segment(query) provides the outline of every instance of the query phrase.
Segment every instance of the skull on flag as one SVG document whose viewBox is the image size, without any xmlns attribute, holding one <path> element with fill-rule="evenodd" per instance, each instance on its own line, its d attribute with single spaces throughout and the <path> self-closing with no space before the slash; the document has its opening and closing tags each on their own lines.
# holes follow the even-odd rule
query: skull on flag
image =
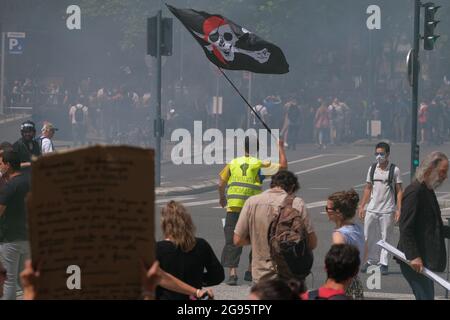
<svg viewBox="0 0 450 320">
<path fill-rule="evenodd" d="M 238 38 L 232 30 L 230 26 L 223 18 L 216 16 L 210 16 L 203 24 L 204 39 L 211 44 L 207 48 L 214 53 L 214 55 L 223 63 L 227 63 L 223 60 L 225 60 L 230 62 L 234 60 L 235 45 L 238 40 Z"/>
</svg>

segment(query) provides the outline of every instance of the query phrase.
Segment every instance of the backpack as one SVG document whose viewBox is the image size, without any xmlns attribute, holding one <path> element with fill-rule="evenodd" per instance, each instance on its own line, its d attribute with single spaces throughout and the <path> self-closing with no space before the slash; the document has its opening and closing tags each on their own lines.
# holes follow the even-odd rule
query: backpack
<svg viewBox="0 0 450 320">
<path fill-rule="evenodd" d="M 36 140 L 39 146 L 39 150 L 41 151 L 42 154 L 42 144 L 44 137 L 42 136 L 36 139 Z"/>
<path fill-rule="evenodd" d="M 373 185 L 375 181 L 382 182 L 387 182 L 387 183 L 394 195 L 395 203 L 397 205 L 396 188 L 394 180 L 394 174 L 396 166 L 395 164 L 391 163 L 389 167 L 388 181 L 379 180 L 375 180 L 374 178 L 374 174 L 377 166 L 377 163 L 373 163 L 370 169 L 370 180 L 372 184 Z"/>
<path fill-rule="evenodd" d="M 308 296 L 308 300 L 352 300 L 351 298 L 345 295 L 339 294 L 331 296 L 328 298 L 320 297 L 319 294 L 319 289 L 317 289 L 315 290 L 309 291 Z"/>
<path fill-rule="evenodd" d="M 313 254 L 308 245 L 308 234 L 304 219 L 301 217 L 300 212 L 292 207 L 295 195 L 288 195 L 284 200 L 277 215 L 272 216 L 272 220 L 269 226 L 268 235 L 268 241 L 272 262 L 279 277 L 287 279 L 294 278 L 303 279 L 310 274 L 313 263 Z"/>
<path fill-rule="evenodd" d="M 84 115 L 83 106 L 79 104 L 77 106 L 76 104 L 76 109 L 74 115 L 76 123 L 83 123 L 84 121 Z"/>
</svg>

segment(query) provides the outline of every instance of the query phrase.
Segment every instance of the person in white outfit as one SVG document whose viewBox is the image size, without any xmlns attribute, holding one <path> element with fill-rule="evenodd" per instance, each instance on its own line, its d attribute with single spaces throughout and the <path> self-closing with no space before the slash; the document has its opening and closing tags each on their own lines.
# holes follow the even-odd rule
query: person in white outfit
<svg viewBox="0 0 450 320">
<path fill-rule="evenodd" d="M 393 230 L 394 222 L 398 222 L 400 217 L 402 196 L 402 183 L 400 169 L 394 164 L 389 162 L 390 148 L 389 143 L 381 142 L 376 145 L 375 151 L 376 161 L 368 170 L 365 189 L 359 208 L 359 216 L 364 222 L 364 233 L 367 246 L 367 261 L 362 270 L 364 273 L 370 265 L 379 265 L 382 276 L 388 274 L 388 252 L 380 247 L 376 244 L 380 239 L 389 242 Z M 368 202 L 367 209 L 365 207 Z"/>
<path fill-rule="evenodd" d="M 52 123 L 48 122 L 44 122 L 44 124 L 41 130 L 41 136 L 39 137 L 39 141 L 38 141 L 41 148 L 41 152 L 42 154 L 51 153 L 55 151 L 54 145 L 53 144 L 52 139 L 55 133 L 58 129 L 54 127 Z"/>
</svg>

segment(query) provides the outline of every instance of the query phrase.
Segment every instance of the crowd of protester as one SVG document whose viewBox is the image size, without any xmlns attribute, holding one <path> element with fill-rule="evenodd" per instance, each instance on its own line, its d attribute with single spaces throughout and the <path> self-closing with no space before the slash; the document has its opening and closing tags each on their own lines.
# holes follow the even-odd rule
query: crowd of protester
<svg viewBox="0 0 450 320">
<path fill-rule="evenodd" d="M 314 143 L 320 148 L 354 142 L 368 137 L 368 120 L 380 121 L 381 131 L 378 137 L 397 142 L 406 142 L 410 140 L 411 110 L 409 93 L 399 85 L 393 88 L 387 87 L 370 101 L 360 88 L 347 89 L 330 87 L 328 95 L 325 88 L 321 90 L 308 82 L 302 90 L 294 93 L 279 90 L 283 94 L 269 94 L 260 98 L 254 105 L 254 109 L 263 120 L 272 128 L 279 129 L 289 148 L 295 148 L 298 143 Z M 99 137 L 110 143 L 121 143 L 144 146 L 151 146 L 153 142 L 153 121 L 156 115 L 156 102 L 150 91 L 125 85 L 107 86 L 100 80 L 86 78 L 71 88 L 64 87 L 63 81 L 50 81 L 40 85 L 30 79 L 13 81 L 7 92 L 7 106 L 12 107 L 11 111 L 32 107 L 35 122 L 51 119 L 57 123 L 63 123 L 62 134 L 74 124 L 73 113 L 70 109 L 74 106 L 81 105 L 86 109 L 86 124 L 81 133 L 72 127 L 72 140 L 76 143 L 87 144 L 85 136 Z M 234 112 L 237 107 L 230 97 L 224 97 L 223 113 L 219 115 L 213 114 L 213 97 L 205 91 L 200 97 L 187 87 L 182 98 L 172 95 L 165 97 L 162 106 L 162 117 L 165 121 L 165 139 L 170 140 L 170 133 L 177 128 L 185 128 L 191 131 L 193 121 L 198 120 L 202 121 L 205 128 L 216 127 L 220 129 L 240 127 L 245 128 L 248 124 Z M 429 94 L 420 102 L 418 112 L 419 138 L 420 142 L 438 145 L 450 139 L 450 85 L 445 80 L 435 94 Z M 254 114 L 250 114 L 249 125 L 257 129 L 264 128 Z M 247 108 L 240 104 L 240 108 Z"/>
</svg>

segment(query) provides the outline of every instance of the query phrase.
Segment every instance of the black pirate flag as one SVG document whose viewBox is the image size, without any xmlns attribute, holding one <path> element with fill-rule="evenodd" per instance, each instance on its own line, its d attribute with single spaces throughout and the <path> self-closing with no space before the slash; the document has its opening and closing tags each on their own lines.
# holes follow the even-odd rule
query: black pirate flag
<svg viewBox="0 0 450 320">
<path fill-rule="evenodd" d="M 217 66 L 224 69 L 237 70 L 246 70 L 257 73 L 274 74 L 282 74 L 289 72 L 289 66 L 282 51 L 277 46 L 262 39 L 253 33 L 220 15 L 213 15 L 203 12 L 190 9 L 177 9 L 167 4 L 169 9 L 182 23 L 198 42 L 202 47 L 209 60 Z"/>
</svg>

